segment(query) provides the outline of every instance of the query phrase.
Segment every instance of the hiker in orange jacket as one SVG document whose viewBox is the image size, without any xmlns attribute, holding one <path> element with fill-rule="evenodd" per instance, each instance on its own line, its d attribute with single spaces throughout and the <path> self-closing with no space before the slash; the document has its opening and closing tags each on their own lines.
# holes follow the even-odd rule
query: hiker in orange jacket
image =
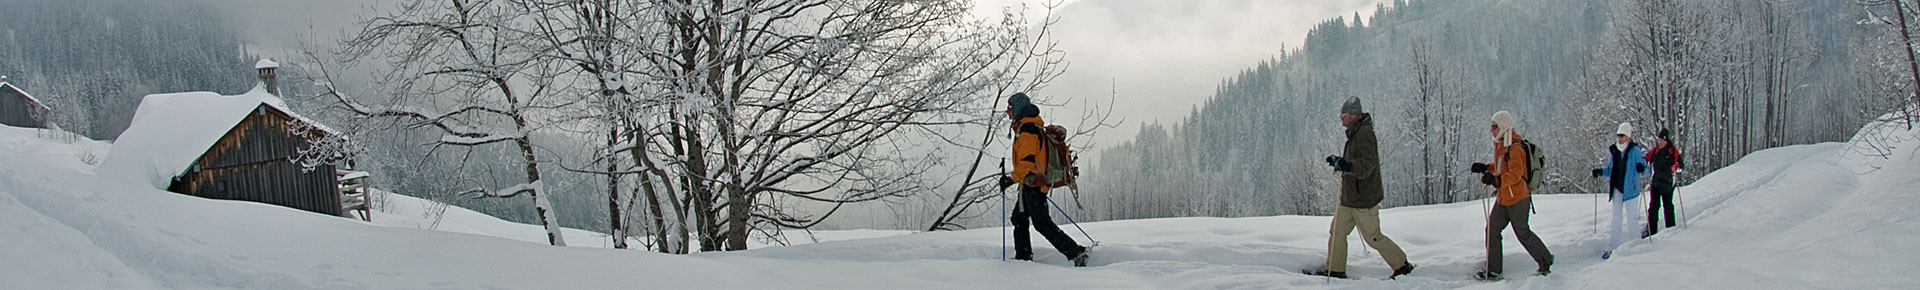
<svg viewBox="0 0 1920 290">
<path fill-rule="evenodd" d="M 1471 172 L 1482 174 L 1481 182 L 1495 187 L 1496 204 L 1489 214 L 1487 233 L 1488 258 L 1485 269 L 1475 274 L 1475 278 L 1486 280 L 1500 279 L 1503 268 L 1503 252 L 1501 232 L 1510 224 L 1516 237 L 1539 266 L 1535 274 L 1544 275 L 1549 274 L 1553 256 L 1538 236 L 1529 229 L 1528 217 L 1531 206 L 1530 191 L 1526 181 L 1528 153 L 1521 145 L 1522 140 L 1516 129 L 1516 120 L 1507 110 L 1493 114 L 1491 129 L 1495 150 L 1495 159 L 1492 164 L 1476 163 L 1471 166 Z"/>
<path fill-rule="evenodd" d="M 1028 104 L 1017 108 L 1009 108 L 1007 113 L 1013 121 L 1011 129 L 1017 134 L 1011 145 L 1014 167 L 1010 175 L 1012 180 L 1017 182 L 1024 187 L 1033 187 L 1043 194 L 1050 192 L 1051 188 L 1045 180 L 1043 175 L 1048 160 L 1043 146 L 1042 133 L 1046 125 L 1043 120 L 1038 114 L 1036 106 Z M 1016 94 L 1014 98 L 1010 98 L 1010 105 L 1015 100 L 1026 100 L 1025 94 Z"/>
<path fill-rule="evenodd" d="M 1003 191 L 1013 184 L 1020 184 L 1020 195 L 1010 218 L 1014 226 L 1015 259 L 1029 261 L 1033 258 L 1030 237 L 1029 226 L 1038 231 L 1059 251 L 1073 262 L 1075 266 L 1085 266 L 1089 257 L 1088 249 L 1079 245 L 1051 220 L 1046 194 L 1050 190 L 1043 176 L 1047 162 L 1041 138 L 1046 125 L 1039 115 L 1039 110 L 1024 93 L 1017 93 L 1009 98 L 1006 114 L 1013 122 L 1013 129 L 1017 134 L 1012 145 L 1014 171 L 1000 178 L 1000 186 Z"/>
</svg>

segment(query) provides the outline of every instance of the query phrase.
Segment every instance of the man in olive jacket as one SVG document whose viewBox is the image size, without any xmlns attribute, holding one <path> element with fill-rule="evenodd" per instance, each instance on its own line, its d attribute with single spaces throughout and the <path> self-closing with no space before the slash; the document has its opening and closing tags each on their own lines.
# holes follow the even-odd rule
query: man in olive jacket
<svg viewBox="0 0 1920 290">
<path fill-rule="evenodd" d="M 1326 162 L 1338 172 L 1340 177 L 1340 188 L 1329 237 L 1329 251 L 1326 263 L 1321 270 L 1306 273 L 1346 279 L 1347 236 L 1358 226 L 1365 243 L 1379 252 L 1393 270 L 1389 279 L 1411 273 L 1415 266 L 1409 263 L 1403 250 L 1380 231 L 1378 205 L 1384 198 L 1384 191 L 1380 173 L 1378 147 L 1370 114 L 1364 112 L 1357 97 L 1352 97 L 1341 107 L 1341 124 L 1346 127 L 1347 141 L 1344 147 L 1344 156 L 1328 156 Z"/>
</svg>

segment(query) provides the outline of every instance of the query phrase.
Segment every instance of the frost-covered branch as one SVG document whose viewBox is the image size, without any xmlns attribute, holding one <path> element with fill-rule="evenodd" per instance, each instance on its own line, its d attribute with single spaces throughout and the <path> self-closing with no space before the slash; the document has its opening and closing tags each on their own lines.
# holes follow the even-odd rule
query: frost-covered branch
<svg viewBox="0 0 1920 290">
<path fill-rule="evenodd" d="M 565 246 L 558 222 L 542 182 L 539 166 L 543 159 L 535 153 L 532 132 L 554 128 L 545 123 L 537 109 L 562 110 L 575 101 L 552 98 L 563 96 L 565 70 L 541 56 L 548 48 L 535 39 L 535 29 L 529 27 L 536 7 L 519 3 L 466 0 L 416 1 L 403 3 L 397 11 L 362 22 L 360 30 L 342 42 L 337 54 L 349 62 L 368 60 L 384 61 L 385 72 L 379 76 L 387 105 L 366 105 L 370 100 L 348 95 L 336 86 L 322 66 L 322 93 L 339 103 L 334 106 L 362 119 L 404 119 L 402 129 L 431 127 L 443 134 L 432 146 L 476 147 L 497 144 L 512 144 L 519 161 L 518 171 L 526 177 L 523 185 L 497 191 L 469 190 L 479 196 L 507 198 L 525 195 L 533 198 L 535 213 L 548 231 L 551 244 Z M 318 60 L 317 53 L 309 51 L 309 58 Z"/>
<path fill-rule="evenodd" d="M 488 190 L 484 188 L 474 188 L 459 193 L 458 195 L 468 196 L 472 196 L 476 198 L 509 198 L 518 196 L 524 193 L 537 193 L 539 189 L 544 188 L 542 182 L 534 182 L 532 183 L 524 183 L 505 188 L 494 190 Z"/>
</svg>

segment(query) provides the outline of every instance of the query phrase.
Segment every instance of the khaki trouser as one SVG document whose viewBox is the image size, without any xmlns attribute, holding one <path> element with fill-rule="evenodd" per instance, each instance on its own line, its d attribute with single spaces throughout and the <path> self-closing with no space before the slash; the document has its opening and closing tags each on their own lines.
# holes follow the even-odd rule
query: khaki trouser
<svg viewBox="0 0 1920 290">
<path fill-rule="evenodd" d="M 1347 237 L 1355 227 L 1359 228 L 1364 242 L 1369 246 L 1379 251 L 1390 267 L 1397 269 L 1407 264 L 1406 255 L 1400 247 L 1380 231 L 1378 208 L 1354 208 L 1336 205 L 1330 234 L 1327 259 L 1325 270 L 1336 272 L 1346 272 Z"/>
</svg>

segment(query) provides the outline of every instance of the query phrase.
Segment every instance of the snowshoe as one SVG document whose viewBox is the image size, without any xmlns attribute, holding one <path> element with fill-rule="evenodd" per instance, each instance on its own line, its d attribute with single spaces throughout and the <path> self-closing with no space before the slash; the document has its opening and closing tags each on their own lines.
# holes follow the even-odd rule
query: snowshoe
<svg viewBox="0 0 1920 290">
<path fill-rule="evenodd" d="M 1500 274 L 1483 270 L 1475 273 L 1472 277 L 1473 278 L 1480 281 L 1497 281 L 1502 279 Z"/>
<path fill-rule="evenodd" d="M 1541 268 L 1536 270 L 1536 276 L 1547 276 L 1551 273 L 1550 269 L 1546 268 Z"/>
<path fill-rule="evenodd" d="M 1302 270 L 1301 273 L 1307 275 L 1330 277 L 1330 278 L 1349 279 L 1345 272 L 1338 272 L 1330 271 L 1323 269 L 1317 270 Z"/>
<path fill-rule="evenodd" d="M 1090 257 L 1089 250 L 1084 250 L 1072 258 L 1071 259 L 1075 267 L 1085 267 Z"/>
<path fill-rule="evenodd" d="M 1611 253 L 1611 251 L 1605 251 L 1604 253 L 1603 251 L 1602 258 L 1603 260 L 1607 260 L 1610 259 Z"/>
<path fill-rule="evenodd" d="M 1407 275 L 1411 273 L 1416 266 L 1410 263 L 1407 263 L 1401 267 L 1394 270 L 1393 274 L 1390 275 L 1388 279 L 1392 280 L 1402 275 Z"/>
</svg>

